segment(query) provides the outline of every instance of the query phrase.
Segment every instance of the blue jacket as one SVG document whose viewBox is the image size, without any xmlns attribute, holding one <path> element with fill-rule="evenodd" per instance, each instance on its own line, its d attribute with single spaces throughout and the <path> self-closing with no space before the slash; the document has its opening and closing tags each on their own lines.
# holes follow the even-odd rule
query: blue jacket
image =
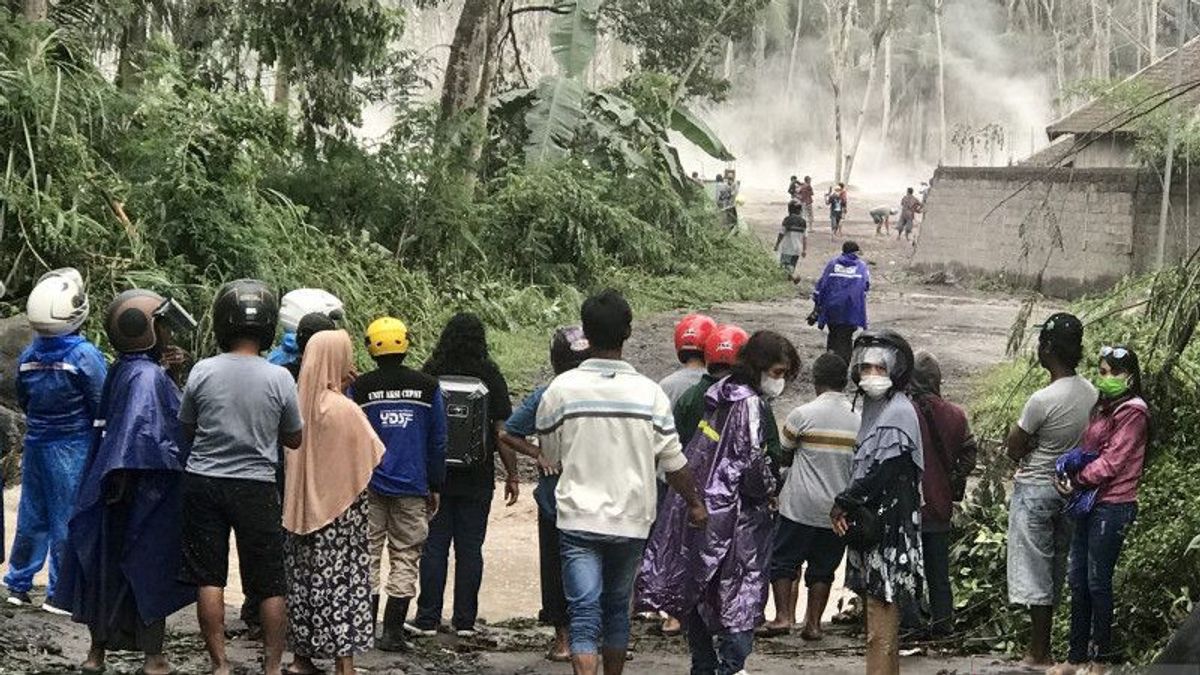
<svg viewBox="0 0 1200 675">
<path fill-rule="evenodd" d="M 269 363 L 276 365 L 285 366 L 299 361 L 301 357 L 295 331 L 286 331 L 280 343 L 268 353 L 267 359 Z"/>
<path fill-rule="evenodd" d="M 26 415 L 26 443 L 36 444 L 54 442 L 73 437 L 90 437 L 94 419 L 99 410 L 108 365 L 97 347 L 79 334 L 52 337 L 38 336 L 20 355 L 16 385 L 18 401 Z"/>
<path fill-rule="evenodd" d="M 441 388 L 436 379 L 405 366 L 385 364 L 378 369 L 360 376 L 353 386 L 352 398 L 361 407 L 387 449 L 369 484 L 370 489 L 385 496 L 425 496 L 432 492 L 440 492 L 444 483 L 447 434 L 447 421 Z"/>
<path fill-rule="evenodd" d="M 828 263 L 813 291 L 813 299 L 818 311 L 818 324 L 820 328 L 830 325 L 849 325 L 863 328 L 867 328 L 866 303 L 866 294 L 870 287 L 870 274 L 866 263 L 853 253 L 841 255 Z"/>
</svg>

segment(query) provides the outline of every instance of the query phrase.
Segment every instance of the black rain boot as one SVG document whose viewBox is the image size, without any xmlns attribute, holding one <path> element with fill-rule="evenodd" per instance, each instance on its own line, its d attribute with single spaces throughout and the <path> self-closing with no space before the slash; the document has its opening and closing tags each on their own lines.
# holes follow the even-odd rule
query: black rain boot
<svg viewBox="0 0 1200 675">
<path fill-rule="evenodd" d="M 377 642 L 378 649 L 387 652 L 406 652 L 411 648 L 404 636 L 404 625 L 411 598 L 398 598 L 389 596 L 385 607 L 382 637 Z"/>
<path fill-rule="evenodd" d="M 380 597 L 377 593 L 370 596 L 371 621 L 372 633 L 374 638 L 376 634 L 376 629 L 379 619 L 379 611 Z"/>
</svg>

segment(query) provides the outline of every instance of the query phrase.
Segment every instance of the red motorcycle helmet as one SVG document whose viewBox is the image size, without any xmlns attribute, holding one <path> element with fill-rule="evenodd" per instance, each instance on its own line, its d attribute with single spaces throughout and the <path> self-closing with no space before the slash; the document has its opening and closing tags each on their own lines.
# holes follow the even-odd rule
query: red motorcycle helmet
<svg viewBox="0 0 1200 675">
<path fill-rule="evenodd" d="M 749 334 L 740 327 L 733 325 L 721 325 L 711 332 L 705 344 L 704 354 L 707 365 L 718 365 L 733 366 L 736 362 L 741 350 L 749 339 Z"/>
<path fill-rule="evenodd" d="M 674 344 L 676 352 L 680 357 L 680 361 L 687 361 L 683 352 L 693 352 L 700 356 L 704 353 L 708 337 L 717 328 L 717 323 L 710 317 L 700 314 L 690 314 L 681 319 L 676 325 L 674 335 Z"/>
</svg>

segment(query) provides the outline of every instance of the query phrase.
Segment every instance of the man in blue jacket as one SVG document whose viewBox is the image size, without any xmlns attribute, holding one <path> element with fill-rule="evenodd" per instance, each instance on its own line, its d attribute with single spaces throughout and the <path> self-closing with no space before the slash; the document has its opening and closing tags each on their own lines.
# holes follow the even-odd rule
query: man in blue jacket
<svg viewBox="0 0 1200 675">
<path fill-rule="evenodd" d="M 853 241 L 846 241 L 843 245 L 841 255 L 828 262 L 813 292 L 813 297 L 818 328 L 828 328 L 827 349 L 841 356 L 846 362 L 850 362 L 854 334 L 859 329 L 867 329 L 866 304 L 866 294 L 870 287 L 870 274 L 867 264 L 859 258 L 860 247 Z"/>
<path fill-rule="evenodd" d="M 16 532 L 4 581 L 9 591 L 8 604 L 29 605 L 33 578 L 50 556 L 49 581 L 43 609 L 56 614 L 67 614 L 55 597 L 61 552 L 74 499 L 93 436 L 93 422 L 98 412 L 108 363 L 96 346 L 78 333 L 88 315 L 89 305 L 80 273 L 70 267 L 46 273 L 35 286 L 27 301 L 27 315 L 37 337 L 20 357 L 16 384 L 18 401 L 27 416 L 22 462 L 22 487 Z"/>
<path fill-rule="evenodd" d="M 429 531 L 429 521 L 437 511 L 440 491 L 445 478 L 447 419 L 441 390 L 437 379 L 403 365 L 409 346 L 408 330 L 403 322 L 390 316 L 375 320 L 368 328 L 366 338 L 368 352 L 380 367 L 358 378 L 353 387 L 353 399 L 360 405 L 386 447 L 386 451 L 369 484 L 369 537 L 371 557 L 373 610 L 377 616 L 380 565 L 386 539 L 390 569 L 385 589 L 388 597 L 384 615 L 384 632 L 376 647 L 384 651 L 404 651 L 407 647 L 404 638 L 404 623 L 410 602 L 416 591 L 419 558 Z"/>
</svg>

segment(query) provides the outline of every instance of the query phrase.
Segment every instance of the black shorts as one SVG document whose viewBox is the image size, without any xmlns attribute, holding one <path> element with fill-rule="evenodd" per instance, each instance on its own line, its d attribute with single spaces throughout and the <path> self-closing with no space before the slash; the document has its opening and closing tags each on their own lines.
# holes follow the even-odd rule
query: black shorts
<svg viewBox="0 0 1200 675">
<path fill-rule="evenodd" d="M 841 563 L 845 547 L 844 541 L 828 528 L 820 528 L 797 523 L 780 515 L 774 542 L 770 572 L 771 581 L 797 578 L 800 565 L 805 564 L 805 583 L 809 586 L 818 583 L 832 583 L 837 569 Z"/>
<path fill-rule="evenodd" d="M 286 595 L 281 499 L 276 485 L 272 483 L 230 478 L 219 478 L 185 474 L 183 485 L 183 516 L 182 520 L 183 564 L 179 581 L 192 585 L 225 588 L 228 579 L 229 539 L 231 529 L 236 539 L 243 592 L 249 597 L 262 599 Z"/>
</svg>

